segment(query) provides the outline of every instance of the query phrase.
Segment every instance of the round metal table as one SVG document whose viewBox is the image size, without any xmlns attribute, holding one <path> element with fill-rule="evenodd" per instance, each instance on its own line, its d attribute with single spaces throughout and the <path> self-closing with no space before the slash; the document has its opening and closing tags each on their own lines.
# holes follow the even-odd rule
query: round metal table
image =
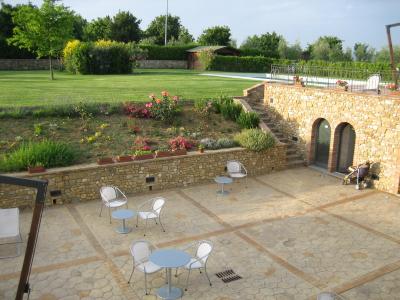
<svg viewBox="0 0 400 300">
<path fill-rule="evenodd" d="M 233 182 L 233 179 L 229 177 L 223 176 L 216 176 L 214 180 L 216 183 L 221 184 L 221 190 L 217 191 L 217 194 L 224 195 L 228 194 L 229 192 L 224 190 L 224 186 L 225 184 L 229 184 Z"/>
<path fill-rule="evenodd" d="M 161 249 L 155 251 L 150 255 L 149 260 L 155 264 L 159 266 L 167 269 L 167 276 L 168 284 L 158 289 L 157 294 L 161 299 L 173 300 L 182 297 L 183 293 L 182 289 L 175 287 L 171 286 L 171 269 L 181 267 L 189 263 L 192 256 L 181 250 L 173 249 Z"/>
<path fill-rule="evenodd" d="M 125 220 L 128 219 L 135 217 L 137 213 L 134 211 L 126 209 L 120 209 L 112 212 L 112 217 L 113 219 L 122 220 L 122 226 L 120 226 L 116 228 L 116 232 L 123 234 L 125 234 L 129 233 L 132 229 L 133 228 L 127 227 L 126 228 Z"/>
</svg>

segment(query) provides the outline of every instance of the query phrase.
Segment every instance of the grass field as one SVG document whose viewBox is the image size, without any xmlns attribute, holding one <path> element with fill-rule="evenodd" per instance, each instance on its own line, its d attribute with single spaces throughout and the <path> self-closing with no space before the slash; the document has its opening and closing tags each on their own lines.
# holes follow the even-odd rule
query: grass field
<svg viewBox="0 0 400 300">
<path fill-rule="evenodd" d="M 56 72 L 54 81 L 49 80 L 49 71 L 0 71 L 0 106 L 34 106 L 38 105 L 75 103 L 80 101 L 103 102 L 147 101 L 150 93 L 158 94 L 163 90 L 167 90 L 173 95 L 177 95 L 186 100 L 195 100 L 215 97 L 220 95 L 235 96 L 240 96 L 245 88 L 252 86 L 255 82 L 248 80 L 198 76 L 199 72 L 188 70 L 146 70 L 140 69 L 129 75 L 72 75 L 65 72 Z"/>
</svg>

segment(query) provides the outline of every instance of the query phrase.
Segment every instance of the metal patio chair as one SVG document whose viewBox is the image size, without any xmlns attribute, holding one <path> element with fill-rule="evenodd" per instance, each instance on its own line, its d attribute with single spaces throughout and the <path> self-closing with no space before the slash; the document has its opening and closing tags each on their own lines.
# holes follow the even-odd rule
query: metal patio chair
<svg viewBox="0 0 400 300">
<path fill-rule="evenodd" d="M 240 179 L 245 178 L 246 180 L 246 188 L 247 186 L 247 174 L 248 176 L 247 170 L 242 163 L 236 160 L 229 160 L 231 161 L 227 161 L 227 171 L 229 176 L 233 179 Z"/>
<path fill-rule="evenodd" d="M 145 221 L 145 226 L 144 237 L 146 234 L 147 224 L 148 220 L 154 220 L 157 225 L 157 219 L 162 228 L 163 232 L 165 232 L 165 230 L 161 221 L 161 213 L 165 203 L 165 198 L 161 197 L 157 197 L 148 200 L 144 202 L 138 207 L 137 220 L 136 227 L 138 227 L 138 223 L 139 219 L 140 218 Z M 147 207 L 148 210 L 144 211 L 141 211 L 143 207 Z"/>
<path fill-rule="evenodd" d="M 130 251 L 133 259 L 133 266 L 131 274 L 128 281 L 129 285 L 135 269 L 137 269 L 144 274 L 145 280 L 145 294 L 148 295 L 147 288 L 147 275 L 155 273 L 163 269 L 150 261 L 149 262 L 149 257 L 155 248 L 150 242 L 143 240 L 133 241 L 130 247 Z"/>
<path fill-rule="evenodd" d="M 203 240 L 188 245 L 181 250 L 187 250 L 196 246 L 196 251 L 189 262 L 184 268 L 189 271 L 187 276 L 186 281 L 185 291 L 187 291 L 189 280 L 190 273 L 194 269 L 198 269 L 202 274 L 201 270 L 204 269 L 204 273 L 208 281 L 210 286 L 213 286 L 207 273 L 207 263 L 208 259 L 211 254 L 213 249 L 213 245 L 211 241 Z M 177 276 L 178 268 L 176 270 L 175 278 Z"/>
<path fill-rule="evenodd" d="M 108 207 L 109 213 L 110 225 L 111 223 L 111 209 L 120 207 L 124 205 L 128 208 L 128 200 L 124 193 L 117 187 L 115 186 L 105 186 L 100 189 L 101 200 L 102 200 L 100 213 L 99 216 L 101 217 L 103 206 L 104 206 Z"/>
</svg>

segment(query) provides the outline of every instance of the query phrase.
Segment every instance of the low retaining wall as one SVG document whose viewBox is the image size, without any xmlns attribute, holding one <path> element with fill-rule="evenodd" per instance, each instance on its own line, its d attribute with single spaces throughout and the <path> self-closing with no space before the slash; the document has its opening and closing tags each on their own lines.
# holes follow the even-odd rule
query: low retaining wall
<svg viewBox="0 0 400 300">
<path fill-rule="evenodd" d="M 255 152 L 240 148 L 208 151 L 203 154 L 193 153 L 183 156 L 155 159 L 144 161 L 137 161 L 100 166 L 93 164 L 76 166 L 64 168 L 50 169 L 45 173 L 37 175 L 22 173 L 7 175 L 29 178 L 47 179 L 49 183 L 47 199 L 47 204 L 53 203 L 53 199 L 57 198 L 57 203 L 69 203 L 73 201 L 87 201 L 99 199 L 99 190 L 102 185 L 115 185 L 121 188 L 127 194 L 139 193 L 149 191 L 151 185 L 152 191 L 178 187 L 183 187 L 188 185 L 209 182 L 216 176 L 225 174 L 226 160 L 240 160 L 246 167 L 250 175 L 258 175 L 284 169 L 286 165 L 286 154 L 285 145 L 279 145 L 264 152 Z M 33 205 L 35 190 L 27 188 L 21 188 L 8 185 L 0 184 L 0 207 L 4 208 L 9 207 Z M 147 177 L 154 177 L 155 183 L 146 183 Z"/>
<path fill-rule="evenodd" d="M 148 69 L 186 69 L 188 68 L 188 64 L 186 60 L 140 60 L 142 61 L 138 61 L 139 67 L 139 68 Z"/>
<path fill-rule="evenodd" d="M 25 70 L 48 70 L 49 68 L 49 60 L 47 59 L 0 59 L 0 70 L 8 70 L 12 71 Z M 61 62 L 58 60 L 53 60 L 53 65 L 54 69 L 60 69 L 61 67 Z"/>
</svg>

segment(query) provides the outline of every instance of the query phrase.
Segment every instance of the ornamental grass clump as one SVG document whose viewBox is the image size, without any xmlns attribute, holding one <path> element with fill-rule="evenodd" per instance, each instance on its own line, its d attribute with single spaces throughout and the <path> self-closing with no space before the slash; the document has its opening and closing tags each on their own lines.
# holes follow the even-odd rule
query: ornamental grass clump
<svg viewBox="0 0 400 300">
<path fill-rule="evenodd" d="M 21 144 L 19 148 L 12 152 L 3 156 L 0 160 L 0 170 L 7 172 L 26 170 L 29 166 L 36 166 L 40 164 L 47 168 L 66 166 L 70 165 L 77 159 L 77 152 L 67 143 L 46 140 L 39 142 L 30 142 Z"/>
<path fill-rule="evenodd" d="M 240 133 L 235 136 L 235 141 L 239 143 L 239 145 L 250 150 L 259 152 L 273 147 L 275 144 L 275 139 L 268 133 L 266 133 L 259 129 L 245 129 Z"/>
<path fill-rule="evenodd" d="M 259 124 L 260 120 L 259 116 L 257 113 L 253 112 L 248 112 L 242 111 L 236 121 L 238 121 L 237 122 L 241 128 L 246 129 L 257 128 Z"/>
</svg>

